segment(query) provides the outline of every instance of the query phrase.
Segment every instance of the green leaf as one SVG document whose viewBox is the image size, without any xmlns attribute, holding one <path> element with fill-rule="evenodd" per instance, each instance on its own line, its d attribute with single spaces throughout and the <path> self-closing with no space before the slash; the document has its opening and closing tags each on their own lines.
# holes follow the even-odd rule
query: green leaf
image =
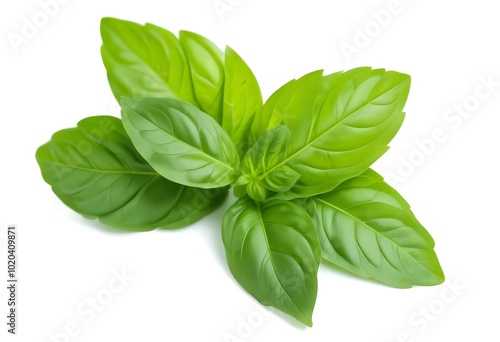
<svg viewBox="0 0 500 342">
<path fill-rule="evenodd" d="M 284 192 L 290 189 L 297 181 L 300 177 L 300 174 L 296 172 L 296 171 L 285 165 L 281 165 L 275 169 L 264 178 L 266 187 L 276 192 Z"/>
<path fill-rule="evenodd" d="M 265 104 L 261 114 L 260 122 L 268 122 L 267 130 L 282 124 L 288 126 L 292 135 L 286 158 L 275 167 L 286 165 L 301 175 L 298 181 L 283 198 L 307 197 L 330 191 L 342 182 L 362 173 L 388 149 L 387 145 L 399 129 L 404 119 L 403 108 L 409 91 L 410 79 L 408 75 L 380 69 L 358 68 L 343 73 L 321 76 L 321 72 L 312 73 L 294 82 L 289 83 Z M 275 169 L 268 169 L 266 175 Z"/>
<path fill-rule="evenodd" d="M 247 152 L 242 161 L 241 170 L 242 174 L 235 187 L 235 195 L 243 196 L 246 192 L 251 198 L 261 201 L 265 200 L 270 193 L 261 189 L 265 188 L 273 192 L 283 192 L 289 190 L 296 182 L 301 175 L 286 165 L 279 165 L 287 157 L 287 148 L 290 142 L 290 131 L 286 126 L 280 125 L 263 134 L 251 148 Z M 247 187 L 245 192 L 241 187 Z M 256 193 L 255 189 L 260 189 Z M 270 172 L 266 171 L 273 170 Z"/>
<path fill-rule="evenodd" d="M 323 258 L 360 276 L 373 278 L 379 281 L 398 288 L 407 288 L 413 285 L 435 285 L 444 282 L 444 275 L 434 250 L 434 240 L 414 216 L 408 203 L 374 171 L 368 170 L 363 174 L 345 182 L 331 192 L 306 200 L 306 207 L 316 226 L 322 249 Z"/>
<path fill-rule="evenodd" d="M 263 184 L 258 182 L 251 182 L 246 186 L 246 190 L 248 194 L 251 198 L 262 202 L 266 200 L 269 196 L 269 190 L 265 188 Z"/>
<path fill-rule="evenodd" d="M 317 271 L 321 254 L 318 239 L 312 221 L 306 212 L 300 207 L 293 203 L 281 200 L 271 200 L 259 205 L 247 197 L 242 197 L 226 213 L 223 221 L 222 236 L 229 268 L 236 280 L 252 295 L 263 304 L 272 306 L 294 317 L 308 326 L 312 326 L 312 316 L 317 294 Z"/>
<path fill-rule="evenodd" d="M 227 186 L 238 179 L 239 157 L 235 147 L 231 140 L 214 119 L 190 104 L 176 99 L 140 98 L 122 98 L 122 116 L 125 129 L 137 150 L 159 174 L 168 179 L 180 184 L 202 188 L 211 188 Z"/>
<path fill-rule="evenodd" d="M 102 18 L 101 23 L 101 34 L 103 42 L 101 49 L 102 58 L 105 65 L 110 86 L 118 102 L 122 96 L 129 97 L 176 97 L 196 105 L 197 103 L 193 90 L 189 64 L 179 41 L 171 32 L 151 24 L 141 25 L 128 21 L 111 18 Z"/>
<path fill-rule="evenodd" d="M 222 123 L 222 115 L 224 88 L 224 69 L 223 52 L 212 42 L 202 36 L 192 32 L 184 31 L 180 31 L 179 36 L 180 41 L 189 63 L 191 74 L 194 93 L 202 111 L 211 115 L 218 123 Z"/>
<path fill-rule="evenodd" d="M 111 18 L 103 18 L 101 22 L 101 33 L 103 44 L 101 50 L 102 58 L 107 71 L 108 81 L 116 99 L 120 102 L 121 97 L 140 97 L 177 98 L 190 103 L 212 116 L 217 122 L 221 123 L 222 115 L 222 101 L 224 80 L 223 55 L 221 51 L 207 39 L 199 35 L 184 31 L 180 32 L 180 40 L 172 33 L 160 27 L 150 24 L 140 25 L 133 22 Z"/>
<path fill-rule="evenodd" d="M 160 227 L 167 228 L 179 228 L 195 222 L 218 207 L 224 200 L 227 194 L 227 189 L 207 190 L 187 187 L 172 182 L 162 177 L 152 169 L 134 148 L 119 119 L 108 116 L 97 116 L 87 118 L 79 122 L 77 127 L 59 131 L 53 135 L 52 139 L 37 150 L 36 157 L 44 179 L 52 188 L 54 192 L 67 206 L 86 217 L 97 218 L 106 225 L 129 230 L 145 231 Z"/>
<path fill-rule="evenodd" d="M 247 65 L 236 52 L 227 46 L 225 53 L 225 77 L 224 98 L 222 126 L 229 135 L 237 147 L 239 151 L 246 151 L 249 133 L 256 114 L 261 108 L 263 103 L 261 92 L 257 81 L 253 73 Z"/>
</svg>

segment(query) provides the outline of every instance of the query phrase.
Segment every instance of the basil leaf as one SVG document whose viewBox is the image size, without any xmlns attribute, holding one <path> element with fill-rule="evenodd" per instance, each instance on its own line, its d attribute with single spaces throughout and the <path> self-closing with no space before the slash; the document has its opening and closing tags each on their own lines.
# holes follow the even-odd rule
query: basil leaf
<svg viewBox="0 0 500 342">
<path fill-rule="evenodd" d="M 224 98 L 222 125 L 223 129 L 228 133 L 240 152 L 246 151 L 248 147 L 247 144 L 250 129 L 256 113 L 261 109 L 263 102 L 261 92 L 257 81 L 253 73 L 247 65 L 236 52 L 227 46 L 225 53 L 225 75 Z"/>
<path fill-rule="evenodd" d="M 106 225 L 129 230 L 145 231 L 160 227 L 167 228 L 179 228 L 195 222 L 218 207 L 224 200 L 227 194 L 227 189 L 207 190 L 187 187 L 172 182 L 162 177 L 152 169 L 134 148 L 119 119 L 108 116 L 97 116 L 87 118 L 79 122 L 77 127 L 63 130 L 55 133 L 50 141 L 37 149 L 36 156 L 44 180 L 51 186 L 53 191 L 67 206 L 86 217 L 97 218 Z"/>
<path fill-rule="evenodd" d="M 123 98 L 121 103 L 122 107 L 122 116 L 125 129 L 137 150 L 160 175 L 177 183 L 202 188 L 212 188 L 225 186 L 230 184 L 238 179 L 239 156 L 233 143 L 215 120 L 192 105 L 177 99 L 137 98 Z"/>
<path fill-rule="evenodd" d="M 235 195 L 243 196 L 246 192 L 252 199 L 261 201 L 265 200 L 269 194 L 265 189 L 275 192 L 283 192 L 289 190 L 296 182 L 301 175 L 286 165 L 277 166 L 286 158 L 287 152 L 287 148 L 290 142 L 290 130 L 285 126 L 281 125 L 276 127 L 265 133 L 258 140 L 247 152 L 242 161 L 241 171 L 242 175 L 235 186 L 234 191 Z M 272 170 L 269 174 L 266 170 Z M 247 188 L 245 191 L 242 187 Z"/>
<path fill-rule="evenodd" d="M 224 87 L 224 68 L 223 53 L 216 45 L 206 38 L 193 32 L 184 31 L 180 31 L 179 36 L 180 42 L 188 60 L 191 73 L 194 94 L 200 106 L 199 107 L 202 111 L 212 116 L 218 123 L 222 123 L 222 115 Z"/>
<path fill-rule="evenodd" d="M 286 158 L 276 166 L 287 165 L 302 176 L 283 198 L 307 197 L 330 191 L 342 182 L 362 173 L 388 149 L 387 145 L 399 129 L 404 118 L 403 108 L 409 91 L 410 76 L 392 71 L 374 70 L 367 68 L 359 68 L 346 72 L 323 76 L 318 72 L 307 75 L 303 78 L 289 84 L 279 91 L 280 98 L 265 104 L 262 113 L 269 115 L 262 122 L 269 121 L 268 129 L 281 125 L 287 125 L 291 132 L 291 139 Z M 260 176 L 264 177 L 274 169 L 270 169 Z"/>
<path fill-rule="evenodd" d="M 172 33 L 160 27 L 151 24 L 141 25 L 133 22 L 111 18 L 103 18 L 101 22 L 101 33 L 103 44 L 101 50 L 102 59 L 106 68 L 109 83 L 115 97 L 119 102 L 122 97 L 159 97 L 177 98 L 193 104 L 213 117 L 219 124 L 222 119 L 222 103 L 224 80 L 223 53 L 212 42 L 201 36 L 190 32 L 180 31 L 180 40 Z"/>
<path fill-rule="evenodd" d="M 189 64 L 179 40 L 171 32 L 151 24 L 141 25 L 133 22 L 111 18 L 103 18 L 101 22 L 101 33 L 103 44 L 101 50 L 102 58 L 107 71 L 108 80 L 115 97 L 119 102 L 122 97 L 175 97 L 197 105 L 198 103 L 194 95 Z"/>
<path fill-rule="evenodd" d="M 274 171 L 266 175 L 265 182 L 267 188 L 272 190 L 276 192 L 284 192 L 290 189 L 297 181 L 300 177 L 300 174 L 296 172 L 296 171 L 285 165 L 281 165 L 273 170 Z"/>
<path fill-rule="evenodd" d="M 434 240 L 414 216 L 408 203 L 374 171 L 369 170 L 361 175 L 343 183 L 331 192 L 306 200 L 306 207 L 317 228 L 324 258 L 333 263 L 363 277 L 370 277 L 389 285 L 400 288 L 407 288 L 413 285 L 435 285 L 444 282 L 444 275 L 434 250 Z"/>
<path fill-rule="evenodd" d="M 263 304 L 272 306 L 294 317 L 308 326 L 312 326 L 312 316 L 317 294 L 317 271 L 321 254 L 318 239 L 312 221 L 306 212 L 300 207 L 290 202 L 279 200 L 271 200 L 262 204 L 257 204 L 247 197 L 242 197 L 227 212 L 224 217 L 222 231 L 222 236 L 229 268 L 236 280 L 252 295 Z"/>
</svg>

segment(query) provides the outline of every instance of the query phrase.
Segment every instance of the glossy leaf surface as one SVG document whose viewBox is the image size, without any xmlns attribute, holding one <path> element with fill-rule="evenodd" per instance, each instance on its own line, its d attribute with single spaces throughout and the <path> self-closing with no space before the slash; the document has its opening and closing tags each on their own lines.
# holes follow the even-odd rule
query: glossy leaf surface
<svg viewBox="0 0 500 342">
<path fill-rule="evenodd" d="M 265 104 L 258 122 L 265 123 L 268 129 L 285 124 L 290 130 L 292 136 L 286 158 L 276 166 L 287 165 L 302 176 L 284 198 L 307 197 L 330 191 L 342 182 L 362 173 L 388 149 L 387 145 L 399 129 L 404 118 L 403 108 L 409 91 L 410 79 L 408 75 L 379 69 L 360 68 L 321 77 L 321 72 L 311 73 L 296 81 L 292 81 L 276 92 Z"/>
<path fill-rule="evenodd" d="M 434 250 L 434 241 L 430 235 L 414 216 L 407 202 L 374 171 L 369 170 L 363 174 L 345 182 L 331 192 L 306 200 L 307 208 L 317 228 L 324 258 L 333 263 L 363 277 L 370 277 L 394 287 L 407 288 L 413 285 L 435 285 L 444 282 L 443 273 Z"/>
<path fill-rule="evenodd" d="M 138 98 L 122 98 L 122 116 L 124 126 L 134 145 L 139 152 L 157 172 L 166 178 L 180 184 L 202 188 L 214 188 L 229 185 L 239 177 L 239 158 L 235 147 L 231 140 L 214 119 L 190 104 L 176 99 Z"/>
<path fill-rule="evenodd" d="M 138 154 L 125 132 L 121 120 L 108 116 L 97 116 L 87 118 L 79 122 L 77 127 L 59 131 L 53 135 L 52 139 L 37 150 L 36 157 L 44 179 L 52 188 L 54 192 L 67 206 L 86 217 L 97 218 L 106 225 L 129 230 L 151 230 L 159 227 L 168 228 L 177 228 L 189 225 L 215 209 L 224 201 L 228 189 L 219 189 L 207 190 L 188 187 L 174 183 L 162 177 L 150 167 L 146 161 Z"/>
<path fill-rule="evenodd" d="M 321 254 L 318 239 L 312 221 L 306 212 L 300 207 L 290 202 L 279 200 L 271 200 L 265 203 L 258 204 L 247 197 L 242 197 L 226 213 L 223 223 L 222 235 L 229 267 L 236 280 L 251 294 L 263 304 L 273 306 L 297 319 L 308 326 L 312 326 L 312 314 L 316 300 L 317 288 L 317 271 Z"/>
<path fill-rule="evenodd" d="M 181 31 L 179 35 L 180 42 L 188 60 L 191 73 L 194 94 L 199 104 L 199 108 L 213 117 L 218 123 L 222 123 L 222 113 L 224 90 L 224 54 L 216 45 L 206 38 L 193 32 Z"/>
</svg>

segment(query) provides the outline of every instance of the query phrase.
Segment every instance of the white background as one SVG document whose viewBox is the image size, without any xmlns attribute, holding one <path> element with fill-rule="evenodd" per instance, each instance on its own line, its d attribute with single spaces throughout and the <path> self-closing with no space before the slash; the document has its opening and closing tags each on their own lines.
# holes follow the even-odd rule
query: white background
<svg viewBox="0 0 500 342">
<path fill-rule="evenodd" d="M 0 6 L 1 40 L 1 108 L 0 269 L 6 269 L 6 225 L 17 224 L 19 237 L 19 324 L 17 337 L 6 333 L 7 296 L 5 271 L 0 271 L 0 341 L 51 341 L 48 334 L 57 334 L 73 324 L 78 332 L 68 341 L 372 341 L 379 342 L 414 341 L 497 341 L 500 298 L 498 289 L 499 194 L 498 168 L 500 88 L 498 83 L 478 101 L 475 93 L 484 78 L 500 83 L 500 20 L 495 1 L 402 1 L 383 24 L 377 24 L 373 13 L 392 8 L 389 0 L 365 1 L 295 1 L 221 0 L 234 5 L 220 17 L 212 0 L 182 1 L 97 1 L 67 0 L 39 31 L 16 50 L 7 37 L 22 34 L 23 18 L 31 21 L 42 9 L 38 1 L 3 1 Z M 410 202 L 417 216 L 432 234 L 447 280 L 442 286 L 397 290 L 323 266 L 319 270 L 319 291 L 312 328 L 306 328 L 274 310 L 266 311 L 233 280 L 227 268 L 220 236 L 220 221 L 226 206 L 194 225 L 183 230 L 123 233 L 84 219 L 64 206 L 43 181 L 34 157 L 36 148 L 47 141 L 55 130 L 74 126 L 83 117 L 101 114 L 120 115 L 109 89 L 100 56 L 99 20 L 106 15 L 143 23 L 149 21 L 175 32 L 181 29 L 195 31 L 215 41 L 221 48 L 229 44 L 246 60 L 258 78 L 265 98 L 286 81 L 318 68 L 331 72 L 367 65 L 400 71 L 412 75 L 412 87 L 406 108 L 407 118 L 390 150 L 375 166 Z M 116 272 L 124 271 L 133 278 L 92 318 L 77 313 L 87 299 L 103 293 Z M 431 138 L 436 129 L 446 136 L 423 154 L 415 142 Z M 465 103 L 470 110 L 463 120 L 454 110 Z M 349 57 L 342 50 L 348 44 L 360 49 Z M 247 332 L 240 327 L 249 320 L 256 326 Z M 370 33 L 364 43 L 359 30 Z M 430 312 L 425 319 L 422 310 Z M 241 339 L 223 338 L 231 335 Z"/>
</svg>

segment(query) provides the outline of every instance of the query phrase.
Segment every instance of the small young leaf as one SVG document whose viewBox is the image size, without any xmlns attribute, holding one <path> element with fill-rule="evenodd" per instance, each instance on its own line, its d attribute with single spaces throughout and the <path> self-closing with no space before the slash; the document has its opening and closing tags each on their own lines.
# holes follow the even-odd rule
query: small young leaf
<svg viewBox="0 0 500 342">
<path fill-rule="evenodd" d="M 264 182 L 268 189 L 270 189 L 276 192 L 285 192 L 291 188 L 297 181 L 300 177 L 300 174 L 286 165 L 281 165 L 275 169 L 264 178 Z"/>
<path fill-rule="evenodd" d="M 258 182 L 251 182 L 247 185 L 246 190 L 247 192 L 250 197 L 258 201 L 264 201 L 268 198 L 269 194 L 269 190 L 265 188 L 263 184 Z"/>
<path fill-rule="evenodd" d="M 225 75 L 224 98 L 222 126 L 229 135 L 241 153 L 247 150 L 247 145 L 250 129 L 256 113 L 261 109 L 263 102 L 261 92 L 257 81 L 253 73 L 247 65 L 236 52 L 227 46 L 225 53 Z"/>
<path fill-rule="evenodd" d="M 317 294 L 317 272 L 321 253 L 317 235 L 310 217 L 302 208 L 290 202 L 279 200 L 271 200 L 259 205 L 247 197 L 242 197 L 226 213 L 223 221 L 222 236 L 229 268 L 236 280 L 252 295 L 263 304 L 272 306 L 294 317 L 308 326 L 312 326 L 312 316 Z"/>
<path fill-rule="evenodd" d="M 413 285 L 435 285 L 444 282 L 444 275 L 434 250 L 434 240 L 414 216 L 407 202 L 374 171 L 369 170 L 361 175 L 343 183 L 331 192 L 306 200 L 306 207 L 316 226 L 322 249 L 323 258 L 362 277 L 370 277 L 394 287 L 407 288 Z"/>
<path fill-rule="evenodd" d="M 342 182 L 362 173 L 388 149 L 387 145 L 401 126 L 404 116 L 402 110 L 406 100 L 410 84 L 410 76 L 391 71 L 375 70 L 367 68 L 357 68 L 344 73 L 321 76 L 321 72 L 311 73 L 296 81 L 289 83 L 265 104 L 259 122 L 268 122 L 268 129 L 281 125 L 287 125 L 292 135 L 286 158 L 274 167 L 286 165 L 301 175 L 298 181 L 283 198 L 307 197 L 330 191 Z M 273 172 L 275 168 L 270 168 L 264 175 Z"/>
<path fill-rule="evenodd" d="M 235 190 L 235 195 L 246 193 L 238 187 L 246 185 L 248 195 L 256 200 L 262 201 L 264 198 L 254 196 L 255 192 L 249 190 L 256 187 L 260 189 L 266 188 L 271 191 L 276 192 L 283 192 L 289 190 L 296 182 L 300 176 L 300 174 L 286 165 L 280 164 L 287 157 L 287 148 L 290 142 L 290 131 L 286 126 L 282 125 L 274 128 L 263 134 L 249 150 L 243 158 L 241 170 L 243 179 L 239 181 Z M 259 196 L 263 195 L 267 196 L 268 192 L 258 191 Z"/>
<path fill-rule="evenodd" d="M 213 188 L 226 186 L 237 180 L 239 176 L 239 157 L 235 147 L 231 140 L 214 119 L 190 104 L 176 99 L 138 98 L 122 98 L 122 116 L 125 129 L 138 151 L 159 174 L 173 181 L 184 185 L 202 188 Z"/>
<path fill-rule="evenodd" d="M 227 194 L 227 189 L 219 189 L 207 190 L 188 187 L 174 183 L 162 177 L 150 167 L 134 148 L 119 119 L 108 116 L 97 116 L 87 118 L 79 122 L 77 127 L 59 131 L 53 135 L 52 139 L 37 150 L 36 157 L 44 179 L 52 188 L 55 194 L 69 207 L 86 217 L 97 218 L 106 225 L 129 230 L 143 231 L 159 228 L 179 228 L 191 224 L 217 208 L 224 200 Z"/>
</svg>

